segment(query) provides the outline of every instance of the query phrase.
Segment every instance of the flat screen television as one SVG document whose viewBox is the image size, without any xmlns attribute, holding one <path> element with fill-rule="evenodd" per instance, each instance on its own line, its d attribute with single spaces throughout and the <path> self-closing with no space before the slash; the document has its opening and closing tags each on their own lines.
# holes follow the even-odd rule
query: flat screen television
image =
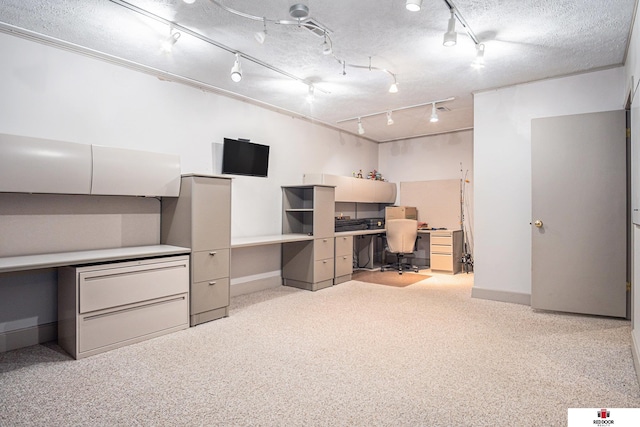
<svg viewBox="0 0 640 427">
<path fill-rule="evenodd" d="M 248 176 L 267 177 L 269 156 L 269 146 L 249 142 L 249 140 L 224 138 L 223 145 L 222 170 L 222 174 L 244 175 Z"/>
</svg>

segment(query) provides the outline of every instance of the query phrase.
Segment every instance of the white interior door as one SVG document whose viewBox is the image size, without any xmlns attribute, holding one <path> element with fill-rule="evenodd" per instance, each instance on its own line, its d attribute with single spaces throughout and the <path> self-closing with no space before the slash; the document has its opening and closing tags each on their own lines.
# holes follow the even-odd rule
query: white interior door
<svg viewBox="0 0 640 427">
<path fill-rule="evenodd" d="M 619 317 L 626 316 L 626 170 L 625 111 L 604 112 L 537 119 L 532 119 L 532 307 L 538 309 Z"/>
</svg>

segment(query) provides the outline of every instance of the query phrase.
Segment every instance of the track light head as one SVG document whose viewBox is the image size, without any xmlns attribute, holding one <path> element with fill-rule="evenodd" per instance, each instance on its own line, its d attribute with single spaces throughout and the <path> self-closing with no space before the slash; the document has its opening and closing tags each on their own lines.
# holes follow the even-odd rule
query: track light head
<svg viewBox="0 0 640 427">
<path fill-rule="evenodd" d="M 451 9 L 451 16 L 448 22 L 448 28 L 446 33 L 444 34 L 443 45 L 448 47 L 456 45 L 457 41 L 457 34 L 455 30 L 455 13 L 454 9 Z"/>
<path fill-rule="evenodd" d="M 315 89 L 313 85 L 311 83 L 308 87 L 308 93 L 306 99 L 307 103 L 311 104 L 314 102 L 315 98 Z"/>
<path fill-rule="evenodd" d="M 394 120 L 392 118 L 392 113 L 393 112 L 389 111 L 386 113 L 387 119 L 387 125 L 392 125 L 394 124 Z"/>
<path fill-rule="evenodd" d="M 398 91 L 398 84 L 395 80 L 390 86 L 389 88 L 389 92 L 392 93 L 397 93 Z"/>
<path fill-rule="evenodd" d="M 365 134 L 365 131 L 362 125 L 361 119 L 359 117 L 358 119 L 358 134 L 361 135 Z"/>
<path fill-rule="evenodd" d="M 332 49 L 332 45 L 329 40 L 325 31 L 324 37 L 324 41 L 322 45 L 324 55 L 330 55 L 333 53 Z"/>
<path fill-rule="evenodd" d="M 266 19 L 263 19 L 264 28 L 262 31 L 254 33 L 254 37 L 259 44 L 264 44 L 265 41 L 267 36 Z"/>
<path fill-rule="evenodd" d="M 174 31 L 173 28 L 170 28 L 170 35 L 162 42 L 161 47 L 162 51 L 166 53 L 171 53 L 173 48 L 173 45 L 177 42 L 181 35 L 181 33 L 177 31 Z"/>
<path fill-rule="evenodd" d="M 188 4 L 192 4 L 196 1 L 194 0 L 183 0 L 184 3 Z"/>
<path fill-rule="evenodd" d="M 430 122 L 433 123 L 438 122 L 439 120 L 436 108 L 436 104 L 434 102 L 432 105 L 432 112 L 430 118 Z"/>
<path fill-rule="evenodd" d="M 484 52 L 485 48 L 484 44 L 477 44 L 476 47 L 476 56 L 474 60 L 471 65 L 474 68 L 479 69 L 484 68 L 485 65 L 484 60 Z"/>
<path fill-rule="evenodd" d="M 232 81 L 236 82 L 236 83 L 241 81 L 242 79 L 242 71 L 239 59 L 239 55 L 240 54 L 236 53 L 236 58 L 230 74 Z"/>
<path fill-rule="evenodd" d="M 406 9 L 410 11 L 415 12 L 420 11 L 422 3 L 422 0 L 407 0 L 406 3 Z"/>
</svg>

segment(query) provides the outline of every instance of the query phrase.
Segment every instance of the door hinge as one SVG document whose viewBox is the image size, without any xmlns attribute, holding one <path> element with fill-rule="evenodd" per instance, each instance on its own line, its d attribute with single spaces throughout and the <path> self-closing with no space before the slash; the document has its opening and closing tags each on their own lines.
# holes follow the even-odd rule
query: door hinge
<svg viewBox="0 0 640 427">
<path fill-rule="evenodd" d="M 626 284 L 626 289 L 627 291 L 631 291 L 631 284 L 632 283 L 628 282 Z"/>
<path fill-rule="evenodd" d="M 631 130 L 630 128 L 626 128 L 626 138 L 630 138 L 631 136 Z"/>
</svg>

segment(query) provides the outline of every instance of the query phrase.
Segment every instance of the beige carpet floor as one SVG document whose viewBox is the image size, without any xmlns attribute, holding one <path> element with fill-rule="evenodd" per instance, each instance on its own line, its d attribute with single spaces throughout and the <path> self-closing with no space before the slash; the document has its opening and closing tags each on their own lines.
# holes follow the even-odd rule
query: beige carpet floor
<svg viewBox="0 0 640 427">
<path fill-rule="evenodd" d="M 436 275 L 408 287 L 377 286 L 353 280 L 315 293 L 284 287 L 233 298 L 230 317 L 82 360 L 72 360 L 54 344 L 40 345 L 0 354 L 0 426 L 565 426 L 569 407 L 640 407 L 640 392 L 631 359 L 630 322 L 624 320 L 531 311 L 531 307 L 470 298 L 472 275 Z"/>
</svg>

